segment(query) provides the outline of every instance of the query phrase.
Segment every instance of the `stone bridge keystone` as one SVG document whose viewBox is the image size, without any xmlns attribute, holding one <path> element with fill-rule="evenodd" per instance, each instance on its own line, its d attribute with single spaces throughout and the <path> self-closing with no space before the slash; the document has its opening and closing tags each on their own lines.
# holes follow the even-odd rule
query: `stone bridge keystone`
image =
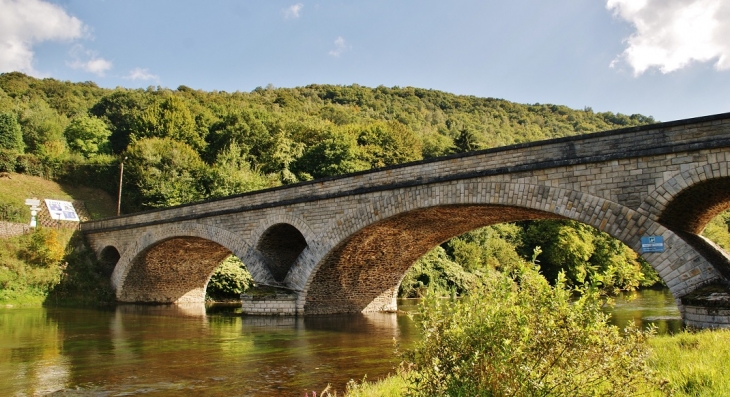
<svg viewBox="0 0 730 397">
<path fill-rule="evenodd" d="M 431 248 L 453 237 L 485 225 L 532 219 L 570 219 L 594 226 L 629 245 L 655 268 L 676 299 L 686 323 L 703 327 L 730 327 L 730 308 L 702 307 L 695 295 L 708 285 L 727 291 L 730 278 L 730 256 L 699 234 L 713 217 L 730 207 L 730 113 L 517 145 L 451 156 L 243 194 L 215 200 L 84 223 L 80 226 L 111 278 L 118 301 L 172 303 L 203 302 L 207 283 L 216 266 L 228 255 L 235 254 L 245 263 L 257 283 L 282 287 L 292 292 L 288 296 L 249 302 L 252 312 L 276 314 L 315 314 L 396 310 L 395 298 L 403 275 L 414 262 Z M 641 236 L 663 235 L 666 249 L 660 253 L 641 253 Z"/>
</svg>

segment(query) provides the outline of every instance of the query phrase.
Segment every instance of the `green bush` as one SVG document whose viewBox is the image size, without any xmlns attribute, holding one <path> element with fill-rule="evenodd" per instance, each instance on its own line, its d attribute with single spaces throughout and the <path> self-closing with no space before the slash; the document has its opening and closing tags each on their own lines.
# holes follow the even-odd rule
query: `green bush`
<svg viewBox="0 0 730 397">
<path fill-rule="evenodd" d="M 109 279 L 109 275 L 105 273 L 105 268 L 98 260 L 93 250 L 89 248 L 82 233 L 78 231 L 72 231 L 72 235 L 68 236 L 67 253 L 63 260 L 60 276 L 50 287 L 44 295 L 44 304 L 71 306 L 88 306 L 95 307 L 113 305 L 116 299 Z"/>
<path fill-rule="evenodd" d="M 240 294 L 250 287 L 253 282 L 251 275 L 246 269 L 245 266 L 235 255 L 231 255 L 219 265 L 211 277 L 208 283 L 206 293 L 208 297 L 214 300 L 221 300 L 240 299 Z"/>
<path fill-rule="evenodd" d="M 28 244 L 22 252 L 22 255 L 27 263 L 34 266 L 47 267 L 59 264 L 65 253 L 65 242 L 60 239 L 56 230 L 47 228 L 37 227 L 30 236 Z"/>
<path fill-rule="evenodd" d="M 593 396 L 598 395 L 627 396 L 646 391 L 655 380 L 646 362 L 649 352 L 647 340 L 650 334 L 632 326 L 622 331 L 607 323 L 607 316 L 601 311 L 602 301 L 597 289 L 585 288 L 574 290 L 567 288 L 564 274 L 559 276 L 553 288 L 533 265 L 524 263 L 507 272 L 492 272 L 485 277 L 485 288 L 458 300 L 445 300 L 428 293 L 416 317 L 416 322 L 423 336 L 416 346 L 403 354 L 412 396 L 499 396 L 503 395 L 526 396 Z M 572 299 L 574 291 L 582 293 L 577 300 Z"/>
<path fill-rule="evenodd" d="M 24 154 L 18 156 L 16 160 L 16 164 L 15 169 L 18 173 L 35 176 L 46 176 L 46 168 L 42 161 L 36 156 L 31 154 Z"/>
<path fill-rule="evenodd" d="M 14 172 L 16 168 L 16 160 L 18 155 L 15 151 L 7 150 L 0 149 L 0 172 Z"/>
</svg>

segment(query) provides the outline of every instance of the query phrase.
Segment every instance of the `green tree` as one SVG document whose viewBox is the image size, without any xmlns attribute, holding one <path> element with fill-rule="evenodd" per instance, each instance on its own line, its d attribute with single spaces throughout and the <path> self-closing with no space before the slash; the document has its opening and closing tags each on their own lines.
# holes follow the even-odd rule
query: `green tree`
<svg viewBox="0 0 730 397">
<path fill-rule="evenodd" d="M 63 133 L 64 129 L 68 122 L 66 117 L 59 114 L 44 101 L 36 98 L 29 103 L 27 108 L 22 113 L 20 120 L 23 132 L 23 138 L 26 145 L 26 152 L 28 152 L 45 157 L 56 158 L 62 155 L 66 149 L 66 143 Z"/>
<path fill-rule="evenodd" d="M 472 272 L 486 272 L 491 270 L 514 265 L 522 260 L 515 250 L 521 244 L 522 229 L 514 224 L 498 224 L 473 230 L 450 240 L 444 244 L 447 251 L 454 260 L 466 270 Z"/>
<path fill-rule="evenodd" d="M 440 296 L 459 295 L 465 294 L 478 289 L 482 286 L 481 275 L 476 274 L 466 271 L 447 254 L 443 247 L 437 246 L 422 257 L 411 267 L 404 277 L 399 288 L 399 297 L 421 297 L 429 290 Z"/>
<path fill-rule="evenodd" d="M 125 201 L 140 209 L 161 208 L 177 205 L 204 199 L 204 191 L 202 182 L 206 167 L 195 150 L 183 143 L 169 138 L 150 138 L 138 140 L 130 146 L 126 154 L 128 159 L 125 163 Z"/>
<path fill-rule="evenodd" d="M 22 134 L 21 127 L 14 113 L 0 113 L 0 149 L 4 149 L 17 152 L 22 153 L 25 147 Z"/>
<path fill-rule="evenodd" d="M 134 134 L 137 129 L 137 121 L 140 117 L 141 112 L 147 107 L 151 99 L 149 95 L 140 90 L 131 90 L 117 89 L 102 98 L 90 108 L 89 113 L 105 121 L 111 131 L 110 142 L 111 148 L 114 153 L 122 153 L 130 143 L 130 137 Z"/>
<path fill-rule="evenodd" d="M 469 152 L 481 149 L 484 146 L 476 133 L 469 129 L 465 128 L 460 130 L 459 134 L 454 141 L 454 149 L 453 149 L 455 153 L 462 153 Z"/>
<path fill-rule="evenodd" d="M 360 149 L 357 144 L 357 140 L 355 136 L 351 134 L 335 131 L 328 132 L 322 141 L 312 147 L 306 149 L 303 155 L 292 164 L 294 171 L 299 174 L 308 175 L 314 178 L 319 178 L 345 174 L 369 169 L 369 165 L 361 159 Z"/>
<path fill-rule="evenodd" d="M 103 121 L 95 117 L 84 116 L 73 119 L 66 128 L 64 132 L 68 145 L 72 150 L 82 154 L 87 158 L 93 157 L 98 154 L 106 154 L 110 153 L 111 149 L 108 138 L 112 134 Z"/>
<path fill-rule="evenodd" d="M 268 179 L 252 169 L 246 158 L 245 150 L 234 141 L 230 146 L 219 153 L 214 165 L 206 176 L 206 186 L 209 197 L 223 197 L 245 192 L 267 188 L 272 185 Z"/>
<path fill-rule="evenodd" d="M 184 100 L 173 94 L 165 94 L 163 99 L 154 102 L 140 113 L 137 122 L 137 128 L 135 133 L 138 138 L 149 138 L 153 137 L 162 138 L 170 138 L 187 144 L 200 152 L 205 146 L 204 134 L 199 131 L 194 117 L 190 111 Z"/>
<path fill-rule="evenodd" d="M 369 164 L 371 168 L 376 168 L 419 160 L 422 158 L 421 149 L 421 143 L 417 136 L 408 128 L 400 122 L 392 121 L 388 122 L 380 122 L 369 124 L 360 131 L 357 140 L 358 145 L 361 146 L 362 160 Z"/>
<path fill-rule="evenodd" d="M 659 280 L 651 266 L 640 260 L 637 254 L 618 240 L 592 227 L 575 221 L 557 220 L 544 220 L 521 223 L 525 230 L 519 252 L 526 258 L 537 246 L 541 247 L 542 252 L 538 259 L 542 272 L 548 280 L 553 281 L 557 279 L 559 273 L 564 272 L 570 283 L 578 285 L 588 282 L 599 282 L 606 288 L 632 290 L 640 285 L 648 286 Z"/>
</svg>

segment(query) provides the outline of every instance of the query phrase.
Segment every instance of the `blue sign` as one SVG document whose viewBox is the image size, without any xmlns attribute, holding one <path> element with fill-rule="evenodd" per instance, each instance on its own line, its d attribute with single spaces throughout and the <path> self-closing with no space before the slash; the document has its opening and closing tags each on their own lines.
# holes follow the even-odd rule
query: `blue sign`
<svg viewBox="0 0 730 397">
<path fill-rule="evenodd" d="M 641 248 L 643 253 L 653 253 L 660 252 L 658 253 L 664 252 L 664 241 L 663 236 L 646 236 L 641 238 Z"/>
</svg>

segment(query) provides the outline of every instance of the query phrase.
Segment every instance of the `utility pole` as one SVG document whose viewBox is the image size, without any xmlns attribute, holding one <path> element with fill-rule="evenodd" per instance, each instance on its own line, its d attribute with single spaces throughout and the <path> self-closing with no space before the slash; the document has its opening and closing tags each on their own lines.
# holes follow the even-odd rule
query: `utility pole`
<svg viewBox="0 0 730 397">
<path fill-rule="evenodd" d="M 122 183 L 123 179 L 124 161 L 126 161 L 127 157 L 124 157 L 124 158 L 120 163 L 119 167 L 120 171 L 119 182 L 118 196 L 117 211 L 117 215 L 118 217 L 120 215 L 121 207 L 121 205 Z"/>
</svg>

